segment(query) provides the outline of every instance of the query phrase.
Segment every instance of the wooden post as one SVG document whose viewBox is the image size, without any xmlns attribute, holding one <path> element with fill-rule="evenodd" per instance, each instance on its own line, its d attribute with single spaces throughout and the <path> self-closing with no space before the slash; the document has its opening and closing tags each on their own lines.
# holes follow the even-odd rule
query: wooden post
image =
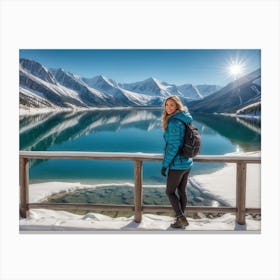
<svg viewBox="0 0 280 280">
<path fill-rule="evenodd" d="M 29 193 L 28 189 L 29 181 L 29 167 L 28 158 L 26 158 L 20 157 L 20 216 L 24 218 L 28 217 L 29 213 L 28 202 L 29 204 Z"/>
<path fill-rule="evenodd" d="M 134 202 L 135 208 L 134 221 L 138 223 L 140 223 L 142 218 L 142 161 L 136 160 L 134 162 Z"/>
<path fill-rule="evenodd" d="M 247 222 L 245 221 L 246 205 L 246 162 L 239 162 L 237 163 L 236 182 L 236 205 L 237 209 L 236 218 L 236 222 L 241 225 L 243 225 Z"/>
</svg>

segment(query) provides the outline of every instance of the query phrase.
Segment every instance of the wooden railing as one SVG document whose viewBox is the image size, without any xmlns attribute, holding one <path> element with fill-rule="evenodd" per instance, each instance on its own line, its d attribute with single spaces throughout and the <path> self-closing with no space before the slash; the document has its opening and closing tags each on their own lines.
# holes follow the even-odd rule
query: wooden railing
<svg viewBox="0 0 280 280">
<path fill-rule="evenodd" d="M 135 222 L 141 222 L 142 212 L 161 212 L 172 211 L 171 206 L 165 205 L 143 205 L 142 200 L 142 169 L 143 161 L 162 161 L 164 155 L 160 154 L 134 153 L 115 153 L 93 152 L 60 152 L 38 151 L 20 151 L 20 215 L 25 219 L 29 214 L 29 209 L 40 208 L 63 210 L 72 209 L 87 210 L 130 211 L 134 211 L 134 218 Z M 134 162 L 134 205 L 101 205 L 82 203 L 29 203 L 29 159 L 72 159 L 95 160 L 122 160 Z M 194 158 L 194 162 L 209 162 L 236 163 L 237 170 L 236 175 L 236 207 L 216 207 L 194 206 L 187 206 L 186 211 L 189 212 L 236 213 L 236 222 L 239 224 L 245 224 L 245 213 L 261 213 L 261 208 L 246 208 L 246 171 L 248 163 L 257 164 L 261 164 L 261 158 L 257 156 L 225 156 L 201 155 Z"/>
</svg>

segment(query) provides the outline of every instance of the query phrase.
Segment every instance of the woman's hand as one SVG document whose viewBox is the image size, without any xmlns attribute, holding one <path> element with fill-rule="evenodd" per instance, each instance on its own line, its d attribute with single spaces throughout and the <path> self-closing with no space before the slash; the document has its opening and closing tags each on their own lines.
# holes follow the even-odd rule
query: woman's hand
<svg viewBox="0 0 280 280">
<path fill-rule="evenodd" d="M 161 172 L 162 176 L 166 177 L 164 176 L 166 176 L 166 169 L 168 168 L 162 167 Z"/>
</svg>

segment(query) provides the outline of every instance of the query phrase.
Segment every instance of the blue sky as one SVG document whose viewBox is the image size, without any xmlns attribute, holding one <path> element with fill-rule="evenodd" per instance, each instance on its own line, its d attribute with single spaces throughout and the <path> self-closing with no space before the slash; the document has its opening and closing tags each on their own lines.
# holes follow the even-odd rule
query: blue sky
<svg viewBox="0 0 280 280">
<path fill-rule="evenodd" d="M 122 83 L 140 81 L 148 78 L 153 77 L 166 82 L 178 85 L 189 83 L 196 85 L 201 84 L 214 84 L 223 86 L 230 82 L 236 78 L 229 70 L 229 65 L 236 63 L 243 66 L 242 74 L 250 73 L 260 67 L 261 61 L 261 51 L 257 49 L 215 49 L 211 50 L 203 49 L 196 49 L 192 50 L 188 49 L 127 49 L 113 50 L 109 49 L 96 50 L 48 49 L 23 49 L 19 51 L 20 58 L 27 58 L 32 59 L 40 63 L 49 68 L 62 68 L 65 70 L 84 77 L 90 78 L 101 74 Z"/>
</svg>

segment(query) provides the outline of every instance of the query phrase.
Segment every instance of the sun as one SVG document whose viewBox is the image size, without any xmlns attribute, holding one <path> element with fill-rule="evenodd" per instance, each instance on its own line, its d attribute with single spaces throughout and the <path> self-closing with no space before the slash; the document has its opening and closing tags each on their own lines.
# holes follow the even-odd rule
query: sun
<svg viewBox="0 0 280 280">
<path fill-rule="evenodd" d="M 237 75 L 242 73 L 243 72 L 242 65 L 240 64 L 234 64 L 229 66 L 229 70 L 231 75 Z"/>
<path fill-rule="evenodd" d="M 229 75 L 234 77 L 235 80 L 238 76 L 239 76 L 243 74 L 245 69 L 245 64 L 241 62 L 236 61 L 232 61 L 228 66 L 228 71 Z"/>
</svg>

